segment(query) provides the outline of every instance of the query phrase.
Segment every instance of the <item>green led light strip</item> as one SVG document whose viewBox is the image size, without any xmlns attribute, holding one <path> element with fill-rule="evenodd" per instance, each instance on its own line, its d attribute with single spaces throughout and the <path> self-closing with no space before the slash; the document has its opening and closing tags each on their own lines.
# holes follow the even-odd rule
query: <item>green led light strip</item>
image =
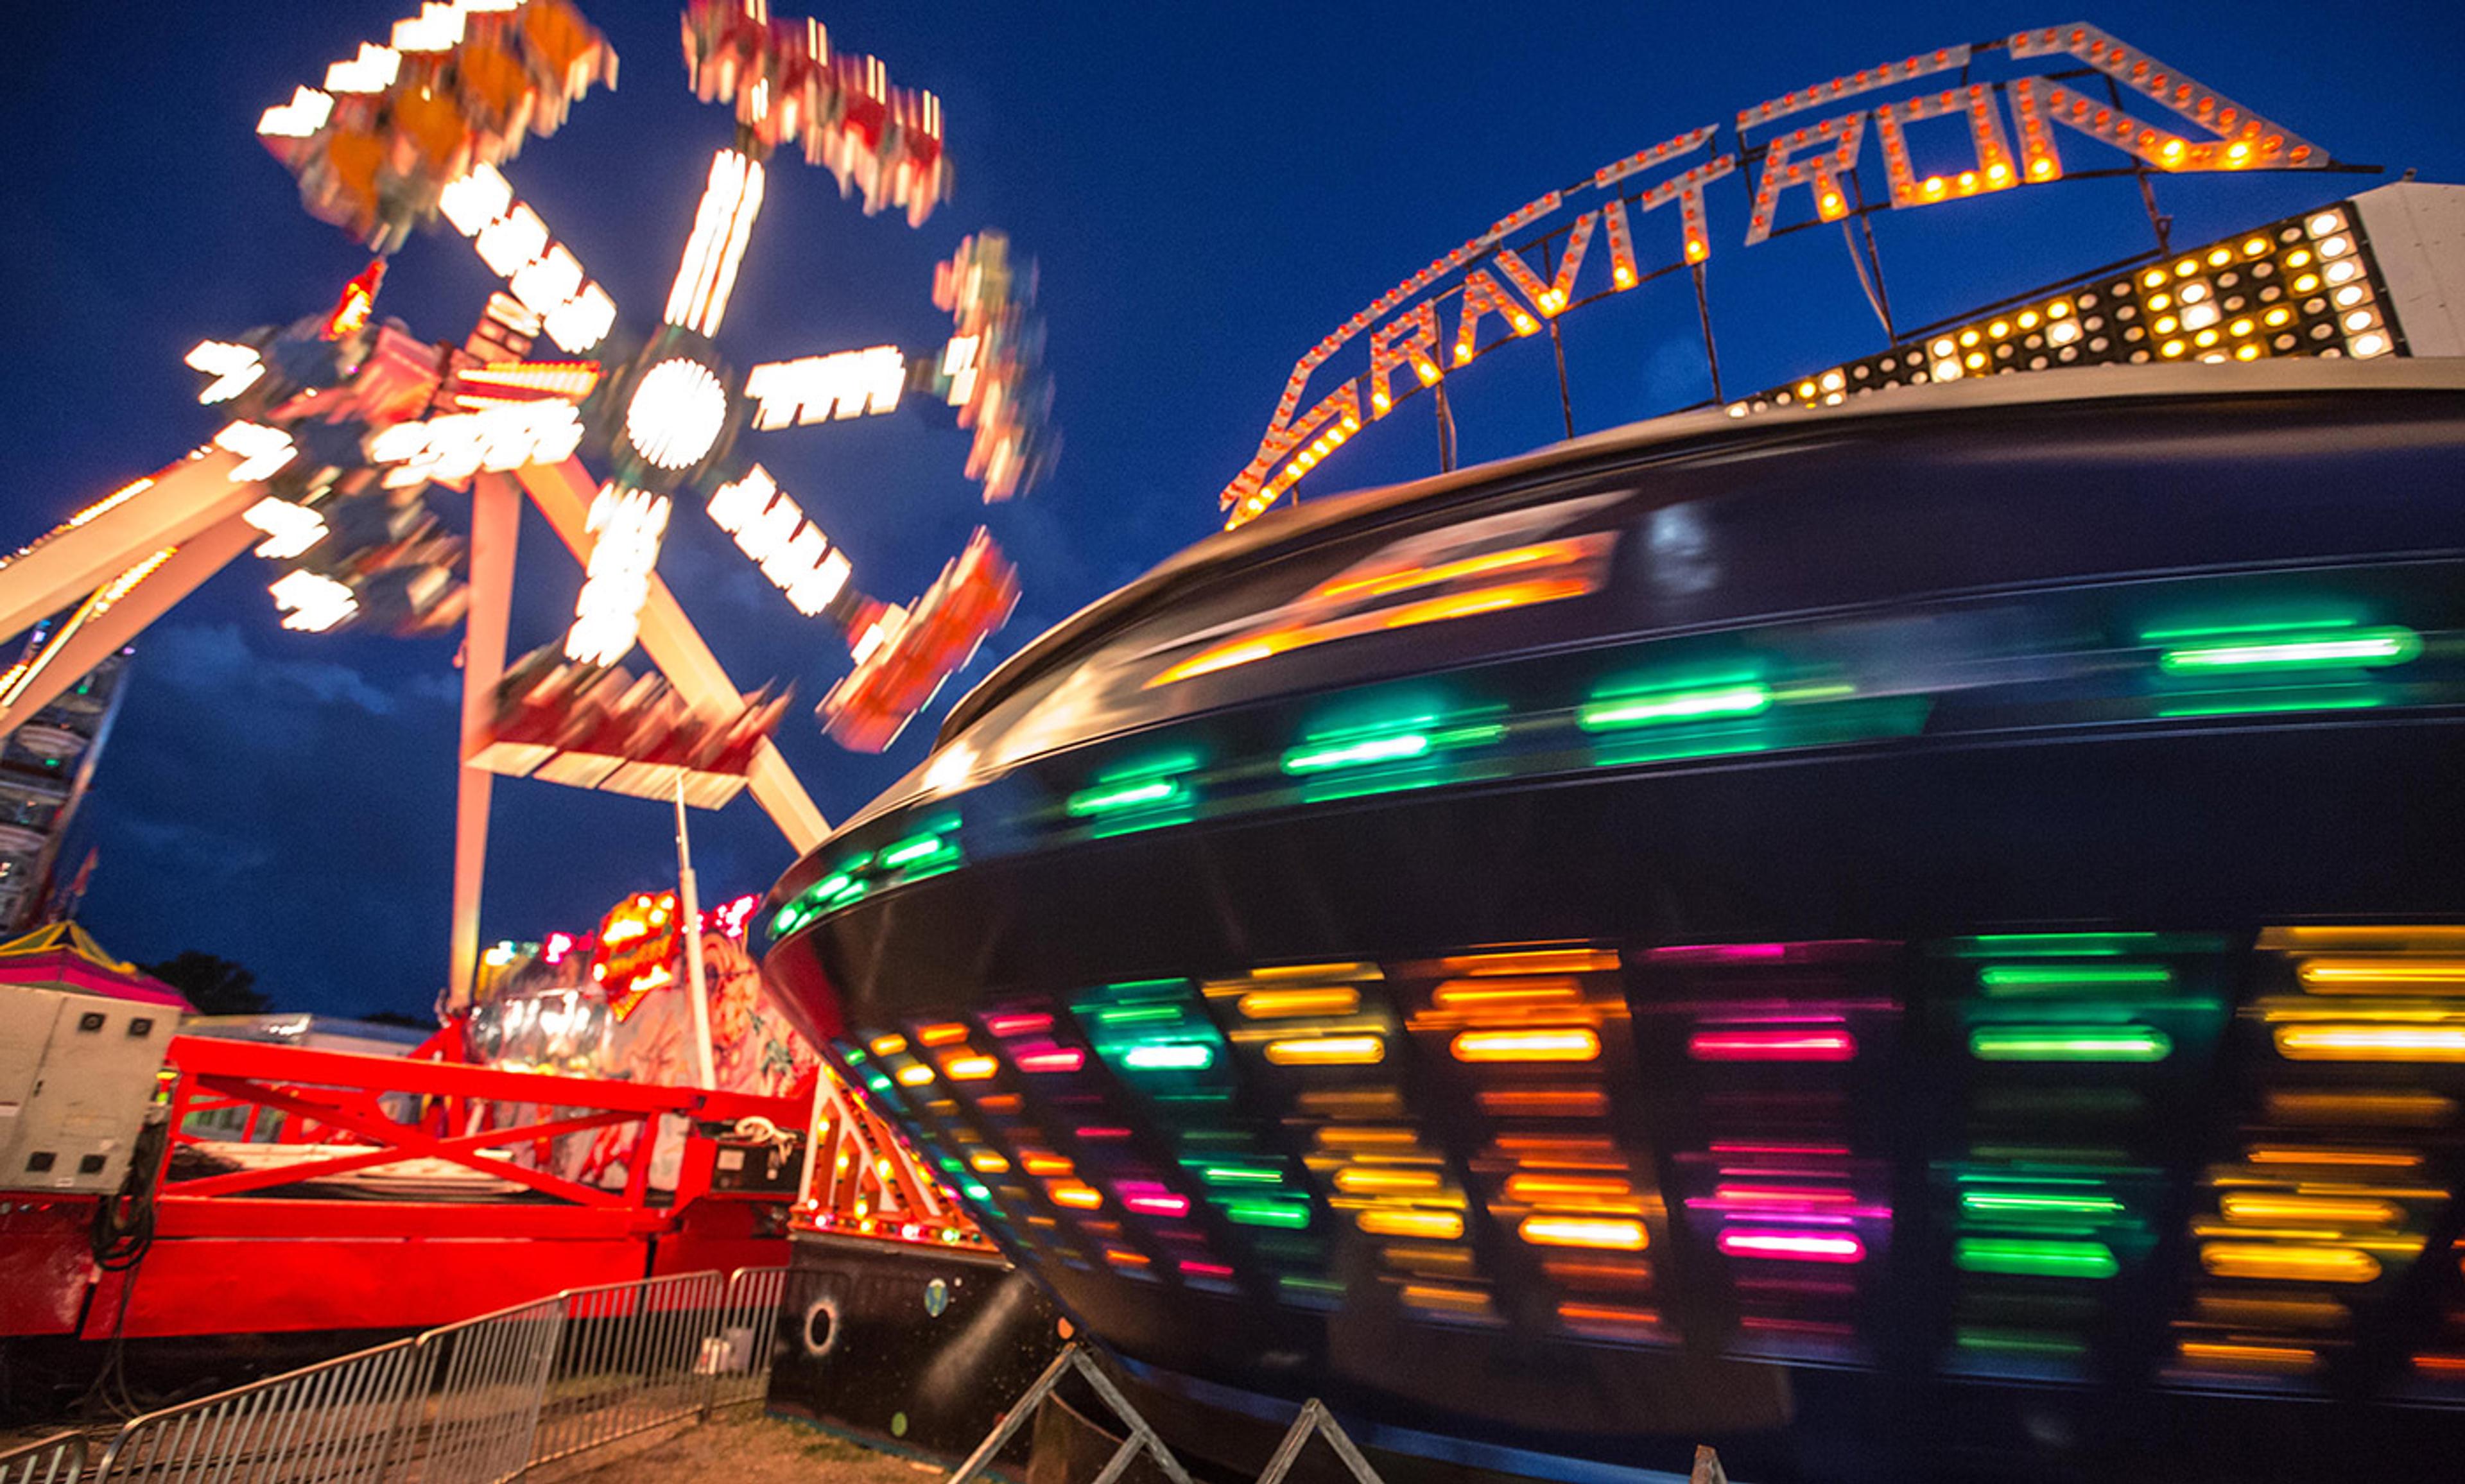
<svg viewBox="0 0 2465 1484">
<path fill-rule="evenodd" d="M 1993 964 L 1981 969 L 1978 982 L 1989 994 L 2058 989 L 2098 989 L 2168 986 L 2175 981 L 2172 969 L 2161 964 L 2131 964 L 2026 965 Z"/>
<path fill-rule="evenodd" d="M 2114 1276 L 2121 1269 L 2112 1251 L 2104 1243 L 2080 1241 L 1961 1238 L 1956 1246 L 1955 1264 L 1964 1273 L 2099 1279 Z"/>
<path fill-rule="evenodd" d="M 2272 639 L 2245 638 L 2220 643 L 2187 644 L 2165 648 L 2160 657 L 2160 668 L 2173 674 L 2211 672 L 2221 670 L 2266 670 L 2374 667 L 2403 664 L 2418 656 L 2422 648 L 2420 634 L 2407 627 L 2389 626 L 2366 629 L 2316 630 L 2302 635 Z"/>
<path fill-rule="evenodd" d="M 1285 752 L 1281 765 L 1286 774 L 1299 774 L 1417 758 L 1431 751 L 1432 739 L 1423 733 L 1407 733 L 1331 745 L 1307 745 Z"/>
<path fill-rule="evenodd" d="M 1181 800 L 1186 793 L 1179 782 L 1168 779 L 1156 780 L 1093 788 L 1071 795 L 1064 807 L 1071 817 L 1083 817 L 1162 805 Z"/>
<path fill-rule="evenodd" d="M 2128 1025 L 2106 1028 L 2079 1027 L 2022 1027 L 1980 1029 L 1971 1032 L 1969 1042 L 1972 1054 L 1980 1060 L 2017 1062 L 2081 1062 L 2151 1063 L 2167 1059 L 2173 1045 L 2165 1032 L 2149 1027 Z"/>
<path fill-rule="evenodd" d="M 1590 733 L 1674 721 L 1753 715 L 1765 711 L 1772 704 L 1772 691 L 1759 681 L 1706 689 L 1597 699 L 1578 709 L 1578 727 Z"/>
<path fill-rule="evenodd" d="M 1305 1229 L 1311 1222 L 1310 1209 L 1305 1206 L 1287 1203 L 1254 1200 L 1234 1200 L 1224 1203 L 1226 1220 L 1234 1225 L 1290 1229 Z"/>
<path fill-rule="evenodd" d="M 1962 1191 L 1961 1202 L 1964 1212 L 1982 1215 L 2074 1215 L 2096 1216 L 2118 1214 L 2124 1209 L 2121 1201 L 2106 1195 L 2060 1195 L 2029 1191 Z"/>
</svg>

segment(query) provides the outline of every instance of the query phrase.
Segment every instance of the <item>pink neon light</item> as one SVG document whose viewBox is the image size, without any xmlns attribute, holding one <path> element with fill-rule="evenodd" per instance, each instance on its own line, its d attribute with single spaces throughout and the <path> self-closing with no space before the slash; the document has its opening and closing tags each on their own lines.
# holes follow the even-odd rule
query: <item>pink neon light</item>
<svg viewBox="0 0 2465 1484">
<path fill-rule="evenodd" d="M 1749 1230 L 1721 1230 L 1717 1240 L 1718 1250 L 1725 1255 L 1838 1263 L 1861 1263 L 1866 1253 L 1863 1242 L 1854 1234 Z"/>
<path fill-rule="evenodd" d="M 1857 1045 L 1852 1032 L 1795 1030 L 1775 1031 L 1734 1030 L 1694 1033 L 1687 1044 L 1690 1058 L 1699 1061 L 1840 1062 L 1854 1058 Z"/>
<path fill-rule="evenodd" d="M 1645 954 L 1646 959 L 1671 962 L 1750 962 L 1785 959 L 1792 945 L 1785 942 L 1760 943 L 1676 945 L 1652 949 Z"/>
<path fill-rule="evenodd" d="M 1714 1155 L 1766 1155 L 1799 1157 L 1849 1157 L 1853 1151 L 1847 1146 L 1826 1145 L 1732 1142 L 1715 1141 L 1708 1146 Z"/>
<path fill-rule="evenodd" d="M 1188 1214 L 1190 1203 L 1187 1198 L 1174 1193 L 1152 1182 L 1120 1182 L 1115 1187 L 1124 1206 L 1129 1209 L 1146 1214 L 1179 1217 Z"/>
<path fill-rule="evenodd" d="M 1759 1331 L 1815 1335 L 1848 1339 L 1854 1334 L 1854 1326 L 1839 1322 L 1798 1319 L 1765 1316 L 1744 1316 L 1739 1320 L 1742 1328 Z"/>
<path fill-rule="evenodd" d="M 1183 1273 L 1229 1279 L 1234 1275 L 1234 1270 L 1229 1266 L 1211 1263 L 1184 1260 L 1179 1265 Z"/>
<path fill-rule="evenodd" d="M 1716 1187 L 1715 1196 L 1731 1204 L 1775 1206 L 1791 1208 L 1823 1206 L 1834 1207 L 1854 1203 L 1856 1198 L 1853 1192 L 1845 1190 L 1794 1187 L 1749 1186 L 1721 1185 Z"/>
<path fill-rule="evenodd" d="M 1017 1012 L 985 1016 L 985 1024 L 988 1031 L 996 1037 L 1006 1038 L 1049 1030 L 1053 1023 L 1051 1014 L 1039 1012 Z"/>
<path fill-rule="evenodd" d="M 1132 1131 L 1127 1128 L 1105 1126 L 1081 1126 L 1075 1130 L 1077 1137 L 1082 1140 L 1125 1140 L 1132 1137 Z"/>
<path fill-rule="evenodd" d="M 1049 1073 L 1076 1073 L 1084 1066 L 1084 1052 L 1079 1049 L 1055 1047 L 1049 1044 L 1020 1049 L 1013 1054 L 1020 1071 L 1033 1074 Z"/>
</svg>

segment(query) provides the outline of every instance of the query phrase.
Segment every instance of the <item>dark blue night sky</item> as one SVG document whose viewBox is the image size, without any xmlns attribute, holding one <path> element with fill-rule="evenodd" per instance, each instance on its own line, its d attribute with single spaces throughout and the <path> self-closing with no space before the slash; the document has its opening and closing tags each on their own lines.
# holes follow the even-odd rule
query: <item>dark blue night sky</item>
<svg viewBox="0 0 2465 1484">
<path fill-rule="evenodd" d="M 1214 493 L 1247 461 L 1296 356 L 1401 278 L 1554 184 L 1781 92 L 1913 52 L 2085 17 L 2347 159 L 2465 182 L 2455 79 L 2465 72 L 2465 9 L 2452 4 L 2123 7 L 2086 14 L 2003 5 L 1674 7 L 1324 4 L 1008 5 L 830 0 L 833 45 L 883 57 L 896 83 L 943 96 L 958 192 L 921 232 L 841 201 L 826 171 L 779 160 L 721 344 L 736 365 L 890 341 L 923 347 L 948 333 L 929 300 L 930 269 L 967 232 L 995 225 L 1039 260 L 1065 450 L 1056 476 L 1026 500 L 986 512 L 960 475 L 965 437 L 914 414 L 749 437 L 745 444 L 856 561 L 858 582 L 884 598 L 912 596 L 984 520 L 1022 567 L 1020 614 L 944 698 L 1049 625 L 1216 526 Z M 324 307 L 366 255 L 299 209 L 291 179 L 252 139 L 256 115 L 415 8 L 403 0 L 41 6 L 12 12 L 0 113 L 11 158 L 0 177 L 0 307 L 16 347 L 0 375 L 0 541 L 11 545 L 211 435 L 186 348 Z M 101 860 L 82 919 L 115 951 L 147 960 L 193 946 L 246 963 L 281 1005 L 324 1010 L 425 1009 L 445 975 L 455 722 L 455 640 L 284 633 L 247 558 L 150 633 L 87 821 Z M 591 96 L 506 172 L 637 325 L 656 316 L 726 113 L 692 100 L 666 0 L 583 0 L 623 56 L 622 89 Z M 2130 184 L 2087 182 L 1876 219 L 1897 317 L 1919 323 L 2145 249 L 2149 231 Z M 836 636 L 797 614 L 704 518 L 680 507 L 660 567 L 742 685 L 792 678 L 803 698 L 779 741 L 827 813 L 839 819 L 924 755 L 931 716 L 878 760 L 846 755 L 820 738 L 809 707 L 846 666 Z M 587 926 L 613 898 L 673 874 L 666 809 L 641 802 L 519 782 L 500 786 L 482 933 L 517 939 Z M 1713 187 L 1711 292 L 1729 390 L 1752 389 L 1877 347 L 1881 335 L 1830 231 L 1743 249 L 1748 184 L 1737 175 Z M 1707 397 L 1691 294 L 1677 277 L 1570 316 L 1565 326 L 1578 430 L 1605 428 Z M 1549 350 L 1537 341 L 1484 359 L 1450 383 L 1467 460 L 1502 456 L 1561 435 Z M 398 255 L 380 307 L 432 340 L 461 340 L 493 281 L 459 238 L 421 235 Z M 2371 177 L 2278 176 L 2164 182 L 2178 243 L 2195 243 L 2377 184 Z M 772 825 L 744 799 L 695 823 L 705 900 L 766 888 L 792 857 Z M 1432 472 L 1436 441 L 1421 399 L 1330 459 L 1302 489 L 1316 495 Z M 524 527 L 515 652 L 562 632 L 580 573 L 535 516 Z M 1637 222 L 1647 264 L 1672 251 L 1676 223 L 1663 211 Z M 2067 161 L 2099 153 L 2066 135 Z"/>
</svg>

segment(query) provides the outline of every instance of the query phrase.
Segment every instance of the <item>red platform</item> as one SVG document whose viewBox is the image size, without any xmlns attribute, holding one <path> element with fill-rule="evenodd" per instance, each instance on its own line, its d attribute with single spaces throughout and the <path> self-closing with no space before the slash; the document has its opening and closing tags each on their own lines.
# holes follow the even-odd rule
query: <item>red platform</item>
<svg viewBox="0 0 2465 1484">
<path fill-rule="evenodd" d="M 711 1188 L 720 1141 L 689 1131 L 673 1193 L 649 1188 L 649 1160 L 636 1152 L 624 1188 L 606 1188 L 481 1152 L 544 1148 L 559 1135 L 638 1124 L 646 1152 L 663 1114 L 716 1124 L 757 1115 L 787 1130 L 805 1126 L 808 1100 L 590 1079 L 181 1036 L 167 1053 L 172 1138 L 158 1170 L 155 1240 L 132 1274 L 96 1272 L 87 1251 L 93 1203 L 0 1194 L 0 1334 L 111 1335 L 124 1282 L 133 1282 L 120 1328 L 131 1338 L 253 1332 L 411 1328 L 451 1321 L 568 1287 L 664 1273 L 786 1263 L 783 1196 Z M 192 1129 L 199 1115 L 246 1106 L 245 1134 L 269 1112 L 283 1114 L 283 1143 L 327 1146 L 278 1165 L 171 1179 L 179 1149 L 211 1144 Z M 429 1200 L 322 1192 L 302 1183 L 433 1158 L 523 1189 L 500 1199 Z"/>
</svg>

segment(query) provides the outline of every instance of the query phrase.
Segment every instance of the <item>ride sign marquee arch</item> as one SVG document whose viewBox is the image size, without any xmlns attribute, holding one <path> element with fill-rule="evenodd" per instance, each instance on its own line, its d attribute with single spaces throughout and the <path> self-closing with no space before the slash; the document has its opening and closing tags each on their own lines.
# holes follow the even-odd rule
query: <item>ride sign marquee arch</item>
<svg viewBox="0 0 2465 1484">
<path fill-rule="evenodd" d="M 1941 48 L 1802 88 L 1740 111 L 1733 120 L 1691 128 L 1534 199 L 1388 291 L 1306 351 L 1297 362 L 1253 458 L 1218 496 L 1228 530 L 1257 517 L 1363 427 L 1392 412 L 1402 371 L 1429 388 L 1495 346 L 1533 335 L 1563 313 L 1683 268 L 1700 277 L 1714 248 L 1706 188 L 1734 173 L 1754 183 L 1742 245 L 1884 210 L 1919 210 L 1997 192 L 2114 175 L 2328 168 L 2328 152 L 2278 122 L 2091 25 L 2075 24 L 2017 32 L 2000 40 Z M 1366 337 L 1367 366 L 1309 400 L 1321 368 Z M 1652 267 L 1638 260 L 1638 241 L 1665 233 L 1661 208 L 1675 207 L 1677 255 Z M 1856 174 L 1871 135 L 1890 186 L 1885 202 L 1867 203 Z M 2080 167 L 2063 150 L 2085 142 L 2121 153 L 2129 163 Z M 1996 80 L 1971 81 L 1975 65 L 1993 52 L 2027 71 Z M 1555 218 L 1561 224 L 1514 247 L 1507 239 Z M 1928 156 L 1946 167 L 1921 171 L 1919 125 Z M 1454 299 L 1452 336 L 1440 310 Z M 1947 125 L 1965 124 L 1965 147 Z M 1586 272 L 1598 255 L 1607 271 Z"/>
</svg>

